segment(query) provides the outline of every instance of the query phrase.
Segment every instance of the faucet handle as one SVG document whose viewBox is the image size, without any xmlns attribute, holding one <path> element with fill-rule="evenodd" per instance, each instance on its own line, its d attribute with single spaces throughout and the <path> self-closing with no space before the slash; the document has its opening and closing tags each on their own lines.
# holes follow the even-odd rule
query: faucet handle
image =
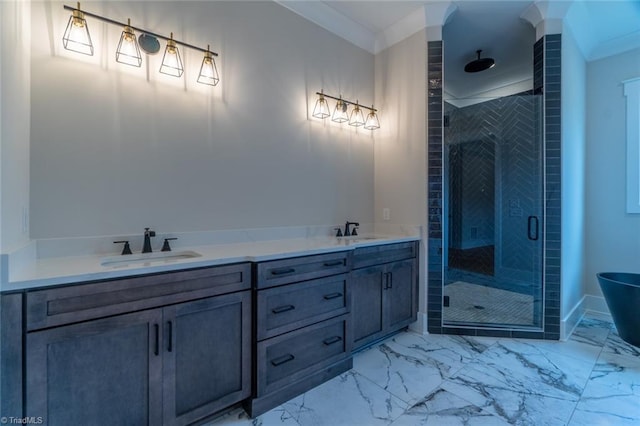
<svg viewBox="0 0 640 426">
<path fill-rule="evenodd" d="M 129 241 L 124 240 L 122 241 L 114 241 L 115 244 L 123 243 L 124 245 L 121 255 L 128 255 L 132 254 L 131 247 L 130 249 Z"/>
<path fill-rule="evenodd" d="M 163 245 L 161 250 L 162 252 L 171 251 L 171 248 L 169 244 L 169 241 L 177 240 L 179 238 L 175 237 L 172 237 L 174 238 L 165 238 L 164 241 Z"/>
<path fill-rule="evenodd" d="M 333 229 L 337 231 L 336 236 L 337 237 L 341 237 L 343 236 L 342 231 L 340 227 L 337 227 Z"/>
<path fill-rule="evenodd" d="M 357 233 L 357 225 L 354 225 L 354 227 L 351 233 L 351 236 L 355 236 L 359 235 Z"/>
</svg>

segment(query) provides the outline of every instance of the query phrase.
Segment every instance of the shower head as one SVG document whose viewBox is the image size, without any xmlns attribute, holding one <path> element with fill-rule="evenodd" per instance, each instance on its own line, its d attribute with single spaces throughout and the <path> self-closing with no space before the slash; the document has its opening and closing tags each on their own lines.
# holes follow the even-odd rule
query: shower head
<svg viewBox="0 0 640 426">
<path fill-rule="evenodd" d="M 465 65 L 464 71 L 468 73 L 473 73 L 483 71 L 487 69 L 491 68 L 495 66 L 495 62 L 493 58 L 480 58 L 482 50 L 477 50 L 477 59 L 470 62 Z"/>
</svg>

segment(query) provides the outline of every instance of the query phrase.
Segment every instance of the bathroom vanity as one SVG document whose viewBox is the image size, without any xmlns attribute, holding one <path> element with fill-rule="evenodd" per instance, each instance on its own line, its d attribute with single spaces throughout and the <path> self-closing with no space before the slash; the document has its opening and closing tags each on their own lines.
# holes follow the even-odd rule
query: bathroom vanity
<svg viewBox="0 0 640 426">
<path fill-rule="evenodd" d="M 249 415 L 256 416 L 353 367 L 351 353 L 415 321 L 417 310 L 417 241 L 371 244 L 346 245 L 318 254 L 290 251 L 277 257 L 210 266 L 189 267 L 186 261 L 183 269 L 25 289 L 2 293 L 2 415 L 16 417 L 33 416 L 42 418 L 45 424 L 112 424 L 190 425 L 242 402 Z"/>
</svg>

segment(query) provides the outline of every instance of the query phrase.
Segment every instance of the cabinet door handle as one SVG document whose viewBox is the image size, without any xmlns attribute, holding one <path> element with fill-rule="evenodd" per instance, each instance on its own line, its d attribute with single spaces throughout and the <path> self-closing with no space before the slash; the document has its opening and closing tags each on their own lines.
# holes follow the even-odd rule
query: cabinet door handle
<svg viewBox="0 0 640 426">
<path fill-rule="evenodd" d="M 282 306 L 272 309 L 273 314 L 277 314 L 293 310 L 295 309 L 295 306 L 291 305 L 286 305 Z"/>
<path fill-rule="evenodd" d="M 158 324 L 154 324 L 155 336 L 154 355 L 158 356 L 159 354 L 159 326 Z"/>
<path fill-rule="evenodd" d="M 338 260 L 336 261 L 325 262 L 324 265 L 323 263 L 324 267 L 331 267 L 343 265 L 343 261 L 341 260 Z"/>
<path fill-rule="evenodd" d="M 339 292 L 335 292 L 323 296 L 323 297 L 325 300 L 329 300 L 341 297 L 342 295 L 343 294 Z"/>
<path fill-rule="evenodd" d="M 278 276 L 279 275 L 283 275 L 290 274 L 295 272 L 295 269 L 293 268 L 288 268 L 284 269 L 275 269 L 271 271 L 271 274 L 274 275 Z"/>
<path fill-rule="evenodd" d="M 168 321 L 169 332 L 168 341 L 168 352 L 172 352 L 173 342 L 173 326 L 172 321 Z"/>
<path fill-rule="evenodd" d="M 392 274 L 390 271 L 388 274 L 388 287 L 389 289 L 393 287 L 393 281 Z"/>
<path fill-rule="evenodd" d="M 290 354 L 286 354 L 286 355 L 280 357 L 272 360 L 271 363 L 274 366 L 279 366 L 295 359 L 294 355 Z"/>
<path fill-rule="evenodd" d="M 385 290 L 389 288 L 389 273 L 383 273 L 383 277 L 384 281 L 383 289 Z"/>
<path fill-rule="evenodd" d="M 338 336 L 334 336 L 323 340 L 324 345 L 328 346 L 336 343 L 342 340 L 342 337 Z"/>
<path fill-rule="evenodd" d="M 529 216 L 528 219 L 528 238 L 533 241 L 537 241 L 539 237 L 538 233 L 539 227 L 539 221 L 537 217 L 535 216 Z"/>
</svg>

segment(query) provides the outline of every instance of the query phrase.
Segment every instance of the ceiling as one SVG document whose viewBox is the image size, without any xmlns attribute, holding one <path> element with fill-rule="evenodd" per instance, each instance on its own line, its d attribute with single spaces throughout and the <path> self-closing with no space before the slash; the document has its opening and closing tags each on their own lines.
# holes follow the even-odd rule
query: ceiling
<svg viewBox="0 0 640 426">
<path fill-rule="evenodd" d="M 446 92 L 452 98 L 483 96 L 490 90 L 507 86 L 524 87 L 531 78 L 532 68 L 532 47 L 536 37 L 534 27 L 519 16 L 535 2 L 531 0 L 462 0 L 452 2 L 457 8 L 443 28 L 443 38 L 445 45 Z M 324 0 L 275 0 L 286 7 L 356 45 L 373 53 L 377 53 L 424 28 L 429 8 L 443 0 Z M 563 7 L 567 9 L 565 21 L 570 28 L 585 59 L 590 61 L 635 48 L 640 47 L 640 0 L 549 0 L 549 7 Z M 496 66 L 489 70 L 475 74 L 463 73 L 464 64 L 476 58 L 476 49 L 483 49 L 483 56 L 495 58 Z"/>
</svg>

